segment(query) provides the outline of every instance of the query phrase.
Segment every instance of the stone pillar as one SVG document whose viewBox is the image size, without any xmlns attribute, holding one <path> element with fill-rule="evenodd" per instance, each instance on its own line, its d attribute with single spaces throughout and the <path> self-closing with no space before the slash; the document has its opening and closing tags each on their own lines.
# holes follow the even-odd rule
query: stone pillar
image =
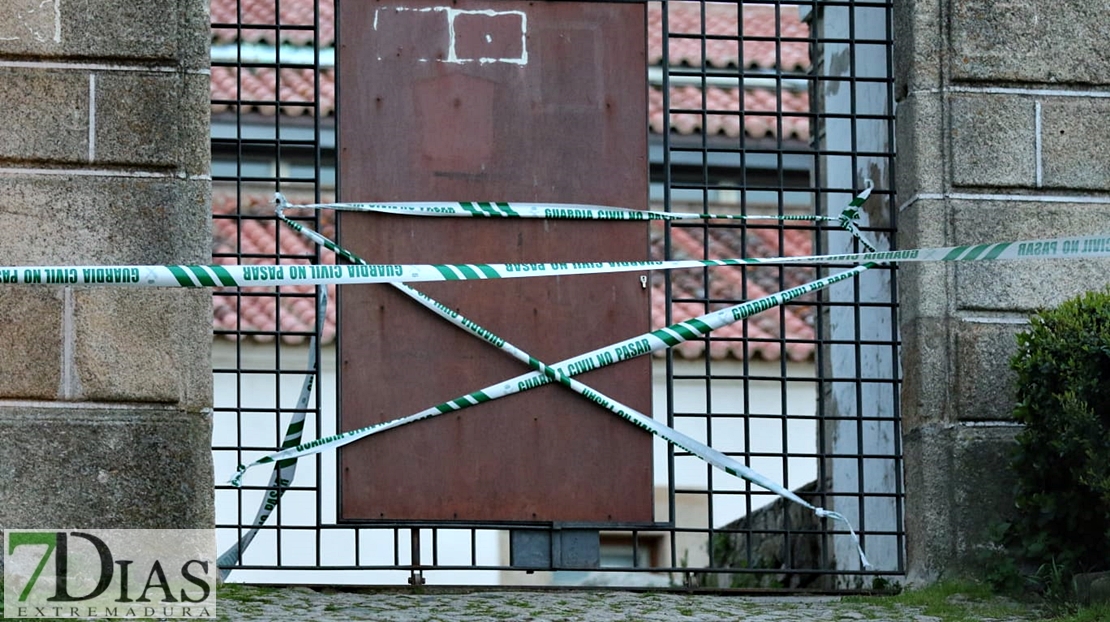
<svg viewBox="0 0 1110 622">
<path fill-rule="evenodd" d="M 0 264 L 29 265 L 208 263 L 210 259 L 208 0 L 4 0 L 0 16 Z M 214 524 L 211 449 L 211 303 L 208 291 L 8 286 L 0 292 L 0 528 L 210 528 Z"/>
<path fill-rule="evenodd" d="M 910 0 L 894 3 L 898 165 L 896 169 L 900 248 L 959 245 L 1100 232 L 1110 229 L 1110 164 L 1105 145 L 1110 144 L 1110 54 L 1104 40 L 1106 19 L 1100 6 L 1083 0 L 994 2 L 951 0 Z M 899 269 L 903 382 L 902 397 L 908 576 L 910 581 L 932 581 L 942 574 L 965 570 L 991 524 L 1003 520 L 1012 509 L 1013 478 L 1008 474 L 1008 452 L 1017 428 L 1011 419 L 1015 393 L 1008 361 L 1016 349 L 1015 334 L 1024 328 L 1029 312 L 1110 283 L 1110 266 L 1105 260 L 907 265 Z"/>
</svg>

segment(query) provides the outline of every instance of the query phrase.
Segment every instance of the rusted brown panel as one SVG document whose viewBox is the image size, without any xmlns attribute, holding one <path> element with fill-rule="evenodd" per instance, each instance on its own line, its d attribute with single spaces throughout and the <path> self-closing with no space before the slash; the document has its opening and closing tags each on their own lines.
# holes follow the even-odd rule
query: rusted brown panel
<svg viewBox="0 0 1110 622">
<path fill-rule="evenodd" d="M 341 195 L 346 200 L 485 200 L 579 202 L 643 208 L 647 199 L 645 7 L 634 4 L 499 1 L 444 3 L 411 1 L 342 3 L 340 66 Z M 344 448 L 340 454 L 342 519 L 652 521 L 651 439 L 646 433 L 563 388 L 549 386 L 394 430 Z M 395 418 L 528 371 L 527 367 L 444 322 L 389 287 L 344 287 L 341 298 L 341 426 L 345 430 Z M 545 361 L 553 362 L 648 330 L 650 301 L 637 273 L 508 281 L 425 284 L 418 288 Z M 341 220 L 342 242 L 368 260 L 398 262 L 530 262 L 645 259 L 649 248 L 645 223 L 442 219 L 344 213 Z M 582 381 L 644 412 L 651 412 L 650 360 L 643 358 L 581 376 Z"/>
</svg>

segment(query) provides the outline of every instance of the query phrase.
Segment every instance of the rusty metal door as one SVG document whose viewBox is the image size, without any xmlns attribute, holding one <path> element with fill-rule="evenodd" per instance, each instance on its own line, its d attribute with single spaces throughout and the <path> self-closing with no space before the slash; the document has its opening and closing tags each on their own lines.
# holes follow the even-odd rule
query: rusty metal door
<svg viewBox="0 0 1110 622">
<path fill-rule="evenodd" d="M 439 200 L 590 203 L 637 208 L 647 207 L 646 8 L 640 3 L 392 0 L 340 5 L 340 195 L 346 201 Z M 653 521 L 651 436 L 562 387 L 547 386 L 390 431 L 340 450 L 340 520 L 564 521 L 646 523 Z M 346 287 L 340 294 L 340 427 L 347 430 L 403 416 L 527 371 L 527 367 L 444 322 L 388 286 Z M 649 330 L 650 290 L 641 284 L 641 273 L 503 281 L 425 284 L 418 288 L 545 362 L 551 363 Z M 341 243 L 370 261 L 428 263 L 621 261 L 648 259 L 649 243 L 646 223 L 426 218 L 343 213 L 340 221 Z M 651 362 L 645 357 L 580 376 L 583 382 L 646 413 L 651 413 Z"/>
</svg>

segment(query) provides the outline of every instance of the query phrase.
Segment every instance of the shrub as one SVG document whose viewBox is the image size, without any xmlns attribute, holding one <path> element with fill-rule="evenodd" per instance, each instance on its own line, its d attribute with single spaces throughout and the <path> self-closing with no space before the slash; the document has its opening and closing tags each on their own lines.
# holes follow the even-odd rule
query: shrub
<svg viewBox="0 0 1110 622">
<path fill-rule="evenodd" d="M 1066 302 L 1055 309 L 1040 311 L 1032 317 L 1030 328 L 1018 336 L 1019 351 L 1009 362 L 1017 374 L 1017 405 L 1014 412 L 1016 420 L 1026 427 L 1018 434 L 1013 466 L 1017 479 L 1016 518 L 1007 531 L 1007 541 L 1035 566 L 1064 568 L 1069 574 L 1107 568 L 1110 561 L 1110 289 L 1102 292 L 1091 292 Z"/>
</svg>

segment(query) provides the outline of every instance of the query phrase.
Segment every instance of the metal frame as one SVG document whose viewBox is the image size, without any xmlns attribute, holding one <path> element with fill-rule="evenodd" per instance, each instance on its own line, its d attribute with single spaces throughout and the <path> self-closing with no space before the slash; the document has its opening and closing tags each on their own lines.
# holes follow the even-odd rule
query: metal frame
<svg viewBox="0 0 1110 622">
<path fill-rule="evenodd" d="M 689 458 L 667 449 L 669 515 L 650 527 L 606 525 L 601 537 L 631 543 L 632 565 L 602 570 L 657 574 L 674 588 L 851 588 L 876 575 L 899 575 L 904 571 L 900 443 L 894 451 L 878 454 L 856 451 L 835 456 L 858 467 L 859 489 L 833 489 L 827 471 L 834 462 L 824 435 L 839 421 L 858 426 L 891 424 L 898 439 L 898 348 L 895 268 L 878 268 L 890 273 L 889 298 L 865 301 L 857 281 L 850 301 L 832 300 L 825 294 L 789 306 L 814 308 L 815 377 L 789 380 L 812 385 L 816 398 L 812 420 L 818 440 L 812 451 L 788 450 L 790 421 L 799 421 L 787 388 L 788 360 L 778 360 L 778 374 L 760 372 L 748 357 L 735 375 L 724 364 L 706 355 L 697 373 L 679 373 L 673 353 L 665 358 L 667 423 L 672 426 L 705 426 L 705 441 L 714 446 L 714 423 L 739 422 L 748 438 L 753 427 L 769 421 L 781 429 L 782 451 L 728 451 L 747 463 L 775 460 L 787 475 L 794 460 L 814 460 L 819 478 L 809 498 L 825 508 L 839 500 L 853 500 L 861 539 L 893 538 L 897 559 L 874 574 L 837 566 L 831 556 L 834 538 L 846 538 L 846 531 L 824 522 L 818 526 L 793 525 L 787 516 L 775 527 L 714 527 L 713 504 L 727 497 L 740 497 L 750 515 L 759 492 L 750 485 L 729 486 L 725 476 L 705 466 L 706 490 L 684 490 L 675 484 L 676 463 Z M 704 128 L 709 114 L 747 115 L 746 110 L 711 111 L 706 86 L 747 79 L 780 95 L 803 87 L 811 92 L 808 112 L 784 113 L 780 96 L 775 112 L 759 114 L 777 118 L 773 139 L 664 133 L 651 137 L 652 182 L 663 184 L 662 209 L 683 209 L 673 200 L 675 191 L 700 193 L 702 211 L 718 211 L 709 201 L 710 191 L 744 189 L 735 208 L 743 212 L 792 211 L 787 192 L 811 195 L 810 212 L 834 209 L 843 195 L 862 189 L 822 183 L 822 167 L 832 158 L 873 158 L 893 162 L 893 106 L 891 2 L 847 1 L 803 4 L 810 15 L 833 8 L 848 15 L 850 37 L 820 39 L 814 34 L 802 39 L 707 34 L 704 11 L 700 33 L 670 33 L 668 11 L 663 11 L 664 40 L 697 40 L 703 55 L 712 40 L 773 42 L 779 62 L 783 42 L 805 43 L 814 57 L 822 45 L 847 46 L 851 66 L 855 67 L 855 17 L 860 10 L 884 12 L 887 29 L 865 44 L 886 54 L 887 76 L 826 77 L 818 74 L 747 69 L 672 65 L 664 44 L 662 67 L 653 68 L 653 79 L 662 90 L 665 114 L 698 113 Z M 450 575 L 449 583 L 470 583 L 469 577 L 531 573 L 487 556 L 481 549 L 487 542 L 506 538 L 509 525 L 447 522 L 350 525 L 328 520 L 323 493 L 333 476 L 326 461 L 317 454 L 310 472 L 285 490 L 284 504 L 314 504 L 314 524 L 290 524 L 279 505 L 233 578 L 282 583 L 350 583 L 350 576 L 335 571 L 358 571 L 356 582 L 421 584 L 433 571 L 466 571 Z M 241 205 L 251 193 L 299 189 L 317 201 L 326 199 L 337 149 L 332 121 L 322 118 L 320 80 L 309 103 L 250 99 L 243 94 L 213 103 L 236 108 L 213 117 L 213 184 L 220 192 L 233 192 Z M 293 386 L 299 387 L 305 365 L 283 363 L 282 356 L 305 350 L 284 342 L 288 337 L 307 338 L 313 333 L 281 330 L 280 303 L 273 319 L 277 330 L 250 330 L 241 321 L 231 330 L 216 329 L 216 339 L 233 338 L 235 365 L 214 368 L 217 381 L 234 384 L 235 398 L 215 405 L 216 429 L 234 430 L 235 443 L 213 444 L 217 467 L 242 463 L 280 446 Z M 774 233 L 780 254 L 785 254 L 786 231 L 801 229 L 812 234 L 814 253 L 827 251 L 829 228 L 797 223 L 714 224 L 667 224 L 663 246 L 666 256 L 674 256 L 672 230 L 687 229 L 702 237 L 704 257 L 715 257 L 708 242 L 713 233 L 762 229 Z M 815 110 L 816 92 L 832 80 L 851 86 L 870 83 L 885 85 L 889 114 L 857 113 L 854 97 L 848 113 Z M 255 500 L 270 491 L 264 486 L 231 487 L 217 485 L 218 529 L 222 539 L 237 539 L 255 515 Z M 855 137 L 857 123 L 864 120 L 884 126 L 891 149 L 880 151 L 821 147 L 820 129 L 830 121 L 848 121 Z M 832 309 L 851 309 L 858 327 L 864 308 L 890 313 L 890 334 L 880 339 L 837 340 L 829 335 L 828 316 Z M 695 537 L 707 543 L 709 563 L 689 568 L 675 546 L 651 553 L 658 565 L 643 568 L 640 542 L 674 542 L 676 537 Z M 318 51 L 312 64 L 283 62 L 280 44 L 271 62 L 223 56 L 212 65 L 240 70 L 310 68 L 317 77 L 325 66 Z M 306 260 L 320 262 L 319 250 L 307 256 L 282 254 L 281 239 L 296 233 L 276 227 L 277 250 L 271 254 L 243 253 L 241 226 L 234 251 L 216 255 L 236 262 Z M 892 241 L 896 226 L 892 180 L 875 190 L 873 202 L 890 223 L 864 229 L 867 234 Z M 320 0 L 311 25 L 244 25 L 241 0 L 238 23 L 213 23 L 214 31 L 271 30 L 276 41 L 285 31 L 320 31 Z M 893 417 L 868 417 L 862 387 L 873 383 L 891 386 Z M 759 568 L 753 544 L 761 538 L 782 539 L 786 567 Z M 756 413 L 747 401 L 758 383 L 779 383 L 779 413 Z M 676 383 L 704 383 L 705 412 L 684 412 L 676 406 Z M 868 499 L 893 499 L 897 519 L 893 529 L 867 527 Z M 712 383 L 740 383 L 745 401 L 739 415 L 713 403 Z M 695 303 L 708 311 L 739 300 L 677 295 L 669 278 L 665 281 L 668 324 L 676 303 Z M 246 299 L 316 298 L 311 294 L 230 290 L 213 294 L 237 309 Z M 301 161 L 312 175 L 259 174 L 248 171 L 252 157 L 265 162 Z M 896 487 L 888 492 L 868 493 L 864 462 L 881 464 L 893 474 Z M 865 378 L 859 360 L 874 346 L 884 350 L 893 362 L 885 376 Z M 834 414 L 830 386 L 847 382 L 856 388 L 855 415 Z M 320 433 L 328 388 L 320 372 L 305 435 Z M 804 567 L 793 562 L 790 542 L 807 537 L 819 542 L 820 562 Z M 857 364 L 852 374 L 832 375 L 828 359 L 831 346 L 850 346 Z M 671 86 L 701 86 L 701 108 L 686 110 L 671 107 Z M 704 496 L 707 518 L 704 528 L 682 524 L 676 507 Z M 808 119 L 814 137 L 809 144 L 783 137 L 785 115 Z M 311 120 L 245 112 L 244 106 L 308 106 Z M 257 377 L 273 380 L 273 395 L 268 406 L 249 405 L 246 392 Z M 244 341 L 272 338 L 272 342 L 248 347 L 265 351 L 273 365 L 251 368 Z M 756 337 L 744 322 L 743 342 L 775 342 L 783 350 L 800 342 L 782 335 L 772 339 Z M 215 214 L 216 220 L 272 222 L 269 213 Z M 716 548 L 725 541 L 742 543 L 745 555 L 724 560 Z M 449 559 L 441 540 L 469 542 L 467 555 Z M 351 548 L 351 556 L 341 563 L 327 560 L 326 550 Z M 708 269 L 701 272 L 702 291 L 710 292 L 717 275 Z M 703 340 L 706 350 L 736 340 L 712 335 Z M 772 204 L 755 205 L 750 190 L 775 196 Z M 788 288 L 786 268 L 776 269 L 779 289 Z M 785 4 L 768 2 L 775 9 L 778 34 Z M 540 524 L 531 527 L 552 533 L 569 526 Z M 653 5 L 700 4 L 695 0 L 648 3 Z M 815 276 L 838 270 L 808 266 Z M 778 322 L 786 323 L 787 306 L 778 308 Z M 389 549 L 366 551 L 370 543 Z M 323 332 L 322 319 L 318 319 L 315 334 Z M 313 549 L 306 559 L 299 549 Z"/>
</svg>

